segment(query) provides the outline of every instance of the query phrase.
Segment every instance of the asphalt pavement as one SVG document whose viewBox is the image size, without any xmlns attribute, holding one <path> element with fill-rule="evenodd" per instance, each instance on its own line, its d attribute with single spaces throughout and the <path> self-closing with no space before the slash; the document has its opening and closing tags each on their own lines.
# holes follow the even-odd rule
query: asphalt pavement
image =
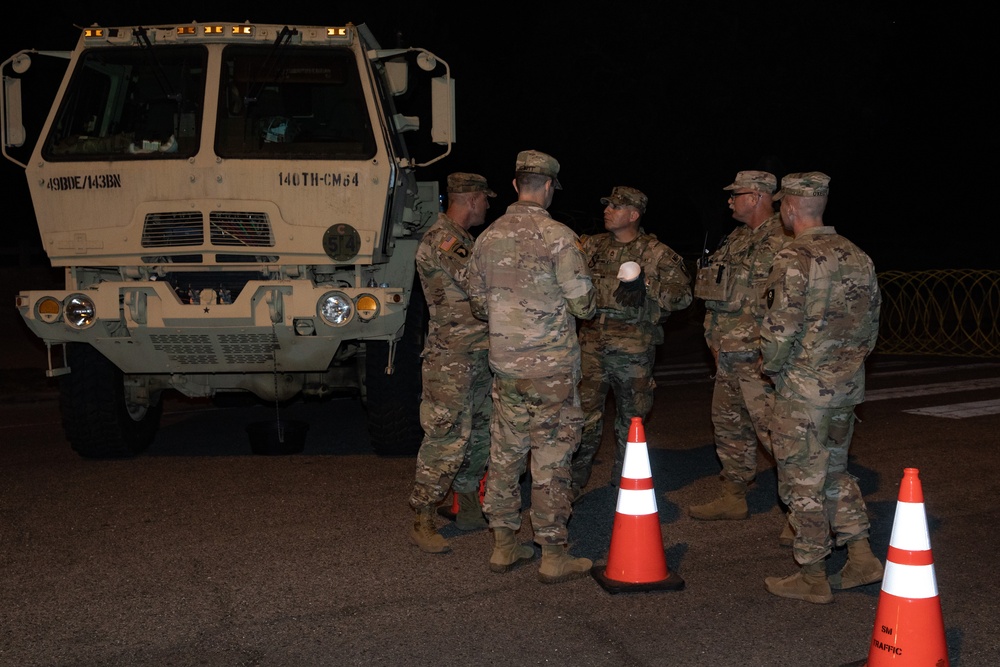
<svg viewBox="0 0 1000 667">
<path fill-rule="evenodd" d="M 2 284 L 9 308 L 0 310 L 0 325 L 6 333 L 0 356 L 0 665 L 21 667 L 248 666 L 433 665 L 700 666 L 843 667 L 866 657 L 882 592 L 876 584 L 836 593 L 832 606 L 782 600 L 765 593 L 763 578 L 793 572 L 790 552 L 776 543 L 783 518 L 776 499 L 774 465 L 762 455 L 747 522 L 695 522 L 685 508 L 712 497 L 719 487 L 709 414 L 711 390 L 697 309 L 672 318 L 659 353 L 657 401 L 645 427 L 667 565 L 687 583 L 682 591 L 609 594 L 590 577 L 550 587 L 537 582 L 537 561 L 504 576 L 488 572 L 489 533 L 462 533 L 440 518 L 438 525 L 455 550 L 440 557 L 421 553 L 407 541 L 413 457 L 378 458 L 370 450 L 356 400 L 293 404 L 286 416 L 310 424 L 304 452 L 291 456 L 251 456 L 244 427 L 264 414 L 260 406 L 220 410 L 205 401 L 170 398 L 159 435 L 145 455 L 126 461 L 87 461 L 72 452 L 59 427 L 54 380 L 45 377 L 45 347 L 29 333 L 13 306 L 15 289 L 40 288 L 49 276 L 7 275 Z M 929 416 L 925 410 L 950 404 L 973 406 L 995 402 L 998 370 L 992 360 L 937 361 L 877 359 L 870 366 L 869 393 L 852 446 L 851 470 L 859 479 L 873 523 L 872 546 L 880 560 L 887 557 L 902 469 L 920 469 L 951 667 L 991 667 L 1000 663 L 1000 646 L 994 627 L 1000 608 L 987 568 L 1000 548 L 995 531 L 999 416 L 994 413 L 960 420 Z M 611 477 L 611 457 L 603 455 L 570 524 L 573 553 L 601 562 L 608 557 L 618 492 Z M 840 548 L 831 557 L 827 569 L 837 571 L 846 556 Z M 526 517 L 518 539 L 531 542 L 530 521 Z M 604 453 L 612 432 L 606 423 Z"/>
</svg>

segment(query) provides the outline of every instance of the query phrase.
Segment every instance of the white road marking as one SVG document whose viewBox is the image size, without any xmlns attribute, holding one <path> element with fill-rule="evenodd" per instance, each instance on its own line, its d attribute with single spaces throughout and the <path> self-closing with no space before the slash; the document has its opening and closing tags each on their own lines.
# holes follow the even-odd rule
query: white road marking
<svg viewBox="0 0 1000 667">
<path fill-rule="evenodd" d="M 865 402 L 926 396 L 1000 388 L 1000 377 L 925 384 L 883 389 L 870 389 L 866 391 Z M 1000 414 L 1000 399 L 903 410 L 907 413 L 953 419 Z M 712 381 L 711 370 L 704 364 L 681 364 L 670 366 L 659 366 L 653 370 L 659 386 L 672 386 Z M 882 377 L 924 374 L 957 370 L 1000 367 L 997 363 L 988 362 L 980 364 L 964 364 L 956 366 L 942 366 L 923 368 L 884 369 L 869 375 Z M 894 367 L 902 362 L 894 362 Z"/>
<path fill-rule="evenodd" d="M 926 374 L 959 370 L 992 368 L 996 368 L 1000 367 L 1000 363 L 991 362 L 937 366 L 933 366 L 917 368 L 905 368 L 911 362 L 896 361 L 878 364 L 879 370 L 869 370 L 868 377 L 874 377 L 876 376 L 881 377 L 907 375 Z M 896 369 L 901 366 L 904 367 L 900 370 Z"/>
<path fill-rule="evenodd" d="M 869 370 L 868 377 L 883 377 L 931 374 L 961 370 L 1000 368 L 1000 363 L 995 362 L 934 366 L 916 368 L 908 367 L 913 362 L 905 361 L 882 362 L 876 370 Z M 688 376 L 696 376 L 693 381 L 712 381 L 714 370 L 704 363 L 694 363 L 692 364 L 659 365 L 654 368 L 654 378 L 672 378 L 666 384 L 682 384 L 686 381 L 681 378 Z"/>
<path fill-rule="evenodd" d="M 865 390 L 865 402 L 921 396 L 996 388 L 1000 387 L 1000 378 L 984 378 L 962 381 L 938 383 L 875 390 Z"/>
<path fill-rule="evenodd" d="M 996 414 L 1000 414 L 1000 399 L 994 400 L 981 401 L 938 406 L 908 410 L 903 411 L 910 414 L 924 415 L 954 419 L 959 419 Z"/>
</svg>

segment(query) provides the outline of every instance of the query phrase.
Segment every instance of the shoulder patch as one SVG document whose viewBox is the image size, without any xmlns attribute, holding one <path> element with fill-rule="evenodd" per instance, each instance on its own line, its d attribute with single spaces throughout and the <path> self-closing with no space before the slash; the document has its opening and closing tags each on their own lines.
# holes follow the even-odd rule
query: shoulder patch
<svg viewBox="0 0 1000 667">
<path fill-rule="evenodd" d="M 449 236 L 438 246 L 441 250 L 446 252 L 450 250 L 458 240 L 455 236 Z"/>
</svg>

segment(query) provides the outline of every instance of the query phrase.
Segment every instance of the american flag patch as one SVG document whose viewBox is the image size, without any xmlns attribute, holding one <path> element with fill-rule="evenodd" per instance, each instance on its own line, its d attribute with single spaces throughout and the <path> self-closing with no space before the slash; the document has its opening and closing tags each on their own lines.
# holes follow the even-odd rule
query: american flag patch
<svg viewBox="0 0 1000 667">
<path fill-rule="evenodd" d="M 449 236 L 439 246 L 441 250 L 446 252 L 450 250 L 454 245 L 457 241 L 457 238 L 453 236 Z"/>
</svg>

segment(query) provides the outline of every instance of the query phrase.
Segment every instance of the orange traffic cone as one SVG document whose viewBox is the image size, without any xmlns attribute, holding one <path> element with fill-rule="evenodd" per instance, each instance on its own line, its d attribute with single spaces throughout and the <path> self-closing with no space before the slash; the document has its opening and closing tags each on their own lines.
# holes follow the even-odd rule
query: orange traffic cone
<svg viewBox="0 0 1000 667">
<path fill-rule="evenodd" d="M 675 573 L 670 573 L 667 568 L 643 424 L 641 417 L 633 417 L 630 426 L 607 565 L 592 568 L 591 574 L 603 588 L 610 593 L 679 590 L 684 587 L 684 580 Z"/>
<path fill-rule="evenodd" d="M 451 505 L 443 504 L 436 509 L 439 515 L 451 521 L 454 521 L 459 510 L 459 505 L 458 494 L 453 491 L 451 492 L 452 500 Z"/>
<path fill-rule="evenodd" d="M 917 468 L 906 468 L 900 488 L 886 564 L 867 663 L 868 667 L 931 665 L 945 667 L 949 665 L 942 614 L 936 582 L 923 501 L 922 489 Z"/>
<path fill-rule="evenodd" d="M 443 504 L 437 508 L 437 513 L 441 516 L 451 521 L 454 521 L 459 511 L 459 504 L 458 495 L 452 491 L 452 501 L 450 505 Z M 479 503 L 482 505 L 485 493 L 486 472 L 480 480 L 478 491 Z"/>
</svg>

